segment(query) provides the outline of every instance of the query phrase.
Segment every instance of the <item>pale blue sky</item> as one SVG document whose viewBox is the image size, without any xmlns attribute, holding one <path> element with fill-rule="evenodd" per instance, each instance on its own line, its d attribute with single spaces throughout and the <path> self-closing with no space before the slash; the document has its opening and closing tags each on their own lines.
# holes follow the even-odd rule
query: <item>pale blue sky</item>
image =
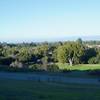
<svg viewBox="0 0 100 100">
<path fill-rule="evenodd" d="M 3 41 L 13 42 L 17 41 L 32 41 L 30 40 L 37 41 L 43 41 L 60 39 L 67 38 L 71 36 L 74 40 L 74 36 L 85 36 L 90 35 L 88 36 L 99 35 L 100 33 L 100 0 L 0 0 L 0 40 Z"/>
</svg>

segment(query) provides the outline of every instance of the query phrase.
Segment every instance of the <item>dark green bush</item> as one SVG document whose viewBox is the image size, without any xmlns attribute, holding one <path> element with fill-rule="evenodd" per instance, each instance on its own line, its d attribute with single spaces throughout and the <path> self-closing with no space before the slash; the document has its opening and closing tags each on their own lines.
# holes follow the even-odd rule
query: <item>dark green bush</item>
<svg viewBox="0 0 100 100">
<path fill-rule="evenodd" d="M 93 57 L 89 59 L 88 63 L 91 64 L 95 64 L 99 63 L 97 58 L 95 57 Z"/>
<path fill-rule="evenodd" d="M 33 65 L 29 65 L 29 69 L 36 70 L 42 70 L 42 65 L 40 64 L 31 64 Z"/>
<path fill-rule="evenodd" d="M 59 67 L 55 64 L 52 64 L 47 66 L 47 71 L 54 72 L 58 72 L 59 71 Z"/>
<path fill-rule="evenodd" d="M 3 65 L 9 65 L 15 60 L 13 58 L 9 57 L 0 57 L 0 64 Z"/>
</svg>

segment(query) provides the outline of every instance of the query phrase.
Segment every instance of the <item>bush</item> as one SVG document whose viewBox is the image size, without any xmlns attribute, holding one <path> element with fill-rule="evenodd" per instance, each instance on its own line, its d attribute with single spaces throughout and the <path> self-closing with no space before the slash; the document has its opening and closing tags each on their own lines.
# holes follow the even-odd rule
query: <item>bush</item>
<svg viewBox="0 0 100 100">
<path fill-rule="evenodd" d="M 89 59 L 88 63 L 91 64 L 95 64 L 99 63 L 97 58 L 95 57 L 93 57 Z"/>
<path fill-rule="evenodd" d="M 29 66 L 29 69 L 36 70 L 42 70 L 42 65 L 40 64 L 33 64 Z"/>
<path fill-rule="evenodd" d="M 11 67 L 24 68 L 25 68 L 25 65 L 21 62 L 15 61 L 11 63 L 10 66 Z"/>
<path fill-rule="evenodd" d="M 0 71 L 11 72 L 27 72 L 28 70 L 29 69 L 23 68 L 11 67 L 7 66 L 7 67 L 2 66 L 4 67 L 0 67 Z"/>
<path fill-rule="evenodd" d="M 1 57 L 0 60 L 0 64 L 3 65 L 9 65 L 15 60 L 13 58 L 9 57 Z"/>
<path fill-rule="evenodd" d="M 58 72 L 59 71 L 59 67 L 55 64 L 52 64 L 47 66 L 47 71 L 54 72 Z"/>
</svg>

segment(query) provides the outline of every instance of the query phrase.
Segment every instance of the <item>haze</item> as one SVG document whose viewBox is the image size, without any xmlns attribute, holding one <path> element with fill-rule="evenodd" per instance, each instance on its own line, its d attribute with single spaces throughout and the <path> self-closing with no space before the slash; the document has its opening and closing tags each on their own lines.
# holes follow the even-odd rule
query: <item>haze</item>
<svg viewBox="0 0 100 100">
<path fill-rule="evenodd" d="M 71 40 L 75 39 L 79 37 L 83 37 L 84 40 L 86 36 L 90 37 L 86 39 L 92 39 L 97 40 L 100 33 L 100 27 L 99 29 L 100 23 L 100 1 L 98 0 L 0 0 L 0 40 L 3 41 L 9 42 L 34 41 L 49 41 L 63 40 L 71 39 Z"/>
</svg>

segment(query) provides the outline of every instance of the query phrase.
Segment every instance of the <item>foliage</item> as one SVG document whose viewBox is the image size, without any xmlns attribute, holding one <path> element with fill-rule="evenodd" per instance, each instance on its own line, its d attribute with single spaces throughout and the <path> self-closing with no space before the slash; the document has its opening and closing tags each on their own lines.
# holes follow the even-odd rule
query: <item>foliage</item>
<svg viewBox="0 0 100 100">
<path fill-rule="evenodd" d="M 9 57 L 0 57 L 0 64 L 3 65 L 9 65 L 15 60 L 13 58 Z"/>
<path fill-rule="evenodd" d="M 88 63 L 88 60 L 93 57 L 96 57 L 97 53 L 97 50 L 94 48 L 87 48 L 86 50 L 85 48 L 84 54 L 81 59 L 84 63 Z"/>
<path fill-rule="evenodd" d="M 80 62 L 81 55 L 82 57 L 84 53 L 84 48 L 81 44 L 73 42 L 69 42 L 71 43 L 67 43 L 62 46 L 58 47 L 58 53 L 57 51 L 58 56 L 57 57 L 59 62 L 64 63 L 69 62 L 71 66 L 73 63 L 79 64 Z"/>
<path fill-rule="evenodd" d="M 64 46 L 60 46 L 59 48 L 58 46 L 57 53 L 57 58 L 60 63 L 66 63 L 67 61 L 67 53 L 65 52 L 67 52 L 65 47 Z"/>
<path fill-rule="evenodd" d="M 24 63 L 17 61 L 15 61 L 11 63 L 10 66 L 10 67 L 19 68 L 24 68 L 26 66 L 22 64 Z"/>
<path fill-rule="evenodd" d="M 36 70 L 43 70 L 42 67 L 42 65 L 38 64 L 31 64 L 33 65 L 29 65 L 29 69 Z"/>
<path fill-rule="evenodd" d="M 59 67 L 55 64 L 52 64 L 47 66 L 47 71 L 54 72 L 58 72 L 59 71 Z"/>
<path fill-rule="evenodd" d="M 81 38 L 78 38 L 76 42 L 80 44 L 84 43 L 83 42 Z"/>
<path fill-rule="evenodd" d="M 93 57 L 89 59 L 88 62 L 90 64 L 97 64 L 98 62 L 98 61 L 97 57 Z"/>
<path fill-rule="evenodd" d="M 65 64 L 67 63 L 71 66 L 69 67 L 79 64 L 99 64 L 100 62 L 100 49 L 97 45 L 98 43 L 98 46 L 100 42 L 95 42 L 89 41 L 91 42 L 86 41 L 82 41 L 82 39 L 80 38 L 75 41 L 58 42 L 50 43 L 46 42 L 42 43 L 19 43 L 13 44 L 1 43 L 0 46 L 0 64 L 2 65 L 6 65 L 10 66 L 11 64 L 18 67 L 19 63 L 18 62 L 22 63 L 24 65 L 31 66 L 33 64 L 39 65 L 43 65 L 40 67 L 45 70 L 47 70 L 47 66 L 52 63 L 53 64 L 60 63 Z M 93 43 L 92 48 L 89 47 L 86 45 L 90 43 Z M 35 68 L 34 65 L 33 65 L 33 69 Z M 15 62 L 18 61 L 17 63 Z M 95 43 L 95 47 L 94 45 Z"/>
</svg>

